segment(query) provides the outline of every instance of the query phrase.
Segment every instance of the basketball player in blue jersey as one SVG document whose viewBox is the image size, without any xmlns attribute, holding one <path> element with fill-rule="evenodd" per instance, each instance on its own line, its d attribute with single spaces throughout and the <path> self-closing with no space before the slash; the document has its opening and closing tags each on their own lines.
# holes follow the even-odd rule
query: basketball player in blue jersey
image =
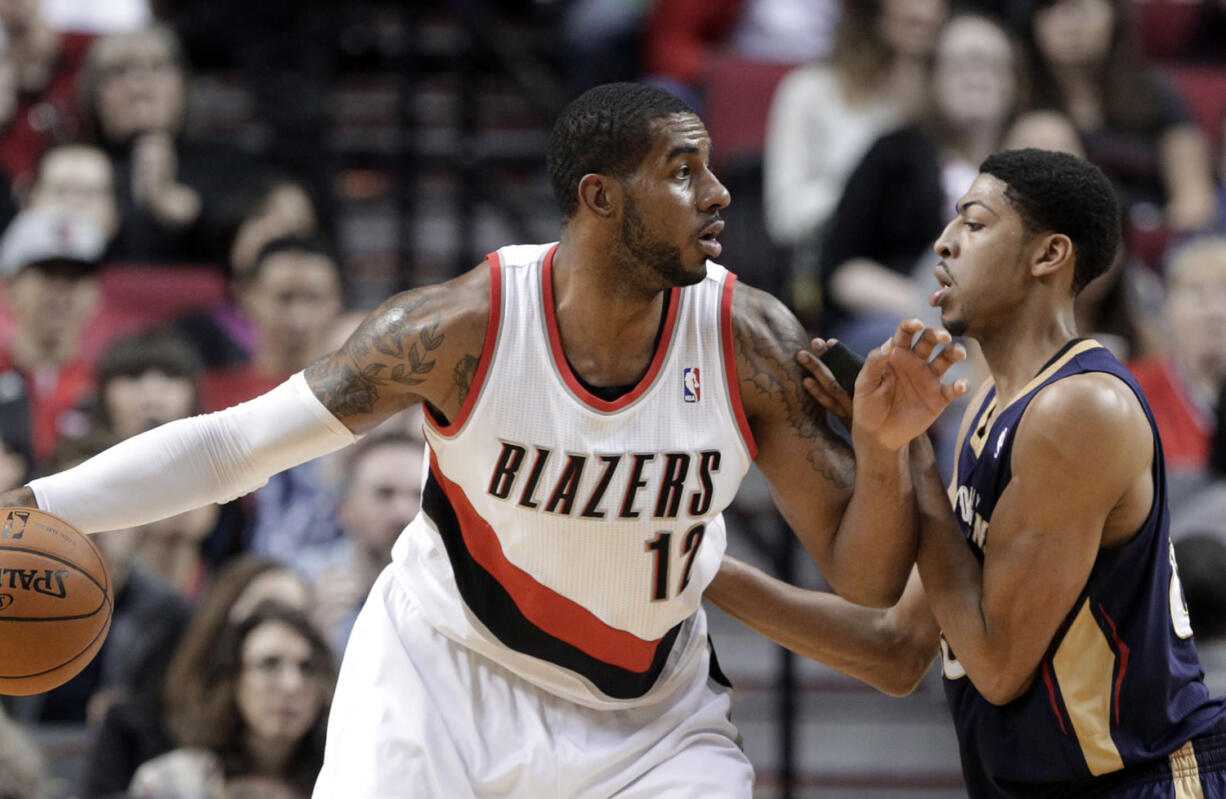
<svg viewBox="0 0 1226 799">
<path fill-rule="evenodd" d="M 406 529 L 354 626 L 332 705 L 326 759 L 314 794 L 320 799 L 506 797 L 746 799 L 753 772 L 738 743 L 699 601 L 725 550 L 723 511 L 753 458 L 769 481 L 781 511 L 836 588 L 854 600 L 886 607 L 898 600 L 915 554 L 918 531 L 908 445 L 965 386 L 941 383 L 942 374 L 964 351 L 948 346 L 936 360 L 869 358 L 856 399 L 851 451 L 818 417 L 793 355 L 807 335 L 781 302 L 743 285 L 716 263 L 728 192 L 709 169 L 710 140 L 698 116 L 670 94 L 645 86 L 617 84 L 592 89 L 565 109 L 551 135 L 547 164 L 564 220 L 559 243 L 503 247 L 455 281 L 398 294 L 374 311 L 342 348 L 262 397 L 215 414 L 174 423 L 127 441 L 73 470 L 44 478 L 0 498 L 4 505 L 36 504 L 88 532 L 132 526 L 248 492 L 282 469 L 344 446 L 399 410 L 424 402 L 427 448 L 421 513 Z M 926 330 L 916 350 L 931 353 L 949 335 Z M 909 340 L 919 327 L 902 325 L 898 336 Z"/>
<path fill-rule="evenodd" d="M 966 785 L 971 797 L 1117 797 L 1167 799 L 1226 797 L 1226 706 L 1205 689 L 1170 542 L 1162 447 L 1146 398 L 1131 375 L 1101 344 L 1077 336 L 1072 310 L 1076 293 L 1111 264 L 1119 242 L 1119 213 L 1111 185 L 1098 169 L 1070 155 L 1024 149 L 991 155 L 935 245 L 937 290 L 930 296 L 949 332 L 978 340 L 992 375 L 972 400 L 962 423 L 953 483 L 947 496 L 931 463 L 915 462 L 921 529 L 916 572 L 897 607 L 879 612 L 785 585 L 746 565 L 729 560 L 707 595 L 758 630 L 793 648 L 895 694 L 910 691 L 940 649 L 944 682 L 958 737 Z M 848 397 L 811 355 L 798 355 L 816 378 L 810 389 L 825 407 L 845 417 L 853 412 Z"/>
</svg>

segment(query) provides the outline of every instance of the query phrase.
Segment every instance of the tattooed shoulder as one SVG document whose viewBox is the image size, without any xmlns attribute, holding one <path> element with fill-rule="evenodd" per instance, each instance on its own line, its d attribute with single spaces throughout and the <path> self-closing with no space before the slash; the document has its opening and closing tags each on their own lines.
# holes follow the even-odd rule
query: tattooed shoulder
<svg viewBox="0 0 1226 799">
<path fill-rule="evenodd" d="M 445 284 L 409 291 L 393 297 L 369 315 L 339 350 L 309 366 L 306 378 L 319 399 L 333 414 L 346 423 L 382 418 L 422 399 L 444 408 L 464 373 L 475 372 L 475 364 L 467 366 L 474 336 L 479 340 L 484 330 L 470 330 L 476 318 L 484 318 L 477 308 L 468 308 L 468 294 L 458 286 Z M 449 372 L 454 376 L 455 386 L 446 377 Z M 472 377 L 462 385 L 465 393 Z"/>
<path fill-rule="evenodd" d="M 806 458 L 813 467 L 831 481 L 842 484 L 847 480 L 847 466 L 840 455 L 846 448 L 828 425 L 825 412 L 803 387 L 803 371 L 795 361 L 795 354 L 808 346 L 808 335 L 793 314 L 777 298 L 748 286 L 736 286 L 733 304 L 733 330 L 738 376 L 743 401 L 752 421 L 755 417 L 766 424 L 784 424 L 806 450 Z"/>
</svg>

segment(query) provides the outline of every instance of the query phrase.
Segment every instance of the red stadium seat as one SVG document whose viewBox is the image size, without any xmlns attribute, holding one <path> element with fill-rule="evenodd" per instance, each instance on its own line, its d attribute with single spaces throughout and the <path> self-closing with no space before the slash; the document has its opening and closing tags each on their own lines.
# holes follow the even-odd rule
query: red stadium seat
<svg viewBox="0 0 1226 799">
<path fill-rule="evenodd" d="M 226 279 L 221 270 L 212 265 L 183 265 L 107 264 L 100 273 L 101 301 L 99 311 L 89 324 L 82 346 L 82 356 L 92 360 L 116 337 L 168 321 L 186 312 L 211 307 L 227 297 Z"/>
<path fill-rule="evenodd" d="M 1142 50 L 1149 58 L 1161 59 L 1178 58 L 1193 31 L 1199 15 L 1201 0 L 1135 0 L 1136 21 Z"/>
<path fill-rule="evenodd" d="M 796 64 L 748 60 L 729 54 L 722 54 L 715 59 L 706 76 L 704 100 L 706 105 L 704 117 L 714 145 L 712 154 L 717 170 L 746 157 L 760 157 L 764 145 L 766 124 L 772 96 L 779 81 Z"/>
</svg>

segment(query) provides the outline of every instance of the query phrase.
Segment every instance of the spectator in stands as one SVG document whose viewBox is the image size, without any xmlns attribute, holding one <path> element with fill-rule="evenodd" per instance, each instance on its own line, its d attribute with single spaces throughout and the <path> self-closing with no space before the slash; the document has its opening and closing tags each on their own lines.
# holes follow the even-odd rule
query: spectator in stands
<svg viewBox="0 0 1226 799">
<path fill-rule="evenodd" d="M 257 256 L 250 271 L 239 288 L 241 305 L 255 328 L 255 344 L 247 363 L 238 369 L 216 372 L 206 377 L 204 404 L 206 410 L 216 410 L 250 398 L 270 389 L 324 353 L 323 347 L 332 324 L 343 308 L 343 279 L 337 257 L 323 241 L 295 236 L 283 236 L 266 243 Z"/>
<path fill-rule="evenodd" d="M 106 152 L 89 144 L 72 143 L 52 146 L 45 151 L 39 161 L 25 207 L 50 207 L 91 218 L 108 243 L 117 231 L 119 220 L 115 191 L 113 170 Z"/>
<path fill-rule="evenodd" d="M 1035 107 L 1060 109 L 1067 113 L 1081 131 L 1088 158 L 1102 168 L 1118 188 L 1127 226 L 1144 231 L 1160 227 L 1176 232 L 1198 231 L 1211 224 L 1217 215 L 1208 151 L 1203 134 L 1195 125 L 1186 104 L 1173 85 L 1146 64 L 1138 48 L 1132 13 L 1132 0 L 1038 0 L 1026 27 Z"/>
<path fill-rule="evenodd" d="M 94 738 L 83 782 L 85 799 L 104 799 L 124 792 L 139 765 L 174 748 L 177 744 L 167 720 L 168 708 L 203 705 L 208 699 L 199 693 L 205 684 L 203 672 L 221 631 L 228 624 L 235 624 L 249 617 L 260 604 L 271 602 L 309 612 L 312 607 L 310 588 L 300 575 L 275 562 L 249 555 L 238 555 L 219 570 L 202 597 L 177 645 L 164 682 L 152 696 L 116 703 L 109 711 Z"/>
<path fill-rule="evenodd" d="M 926 306 L 927 284 L 931 282 L 931 243 L 954 212 L 953 205 L 974 180 L 980 162 L 997 148 L 1016 109 L 1020 90 L 1020 59 L 1007 31 L 986 16 L 967 14 L 953 17 L 940 31 L 929 91 L 930 111 L 923 121 L 903 126 L 878 138 L 850 175 L 821 246 L 824 328 L 861 353 L 889 338 L 899 318 L 915 314 Z M 911 275 L 922 266 L 920 280 Z"/>
<path fill-rule="evenodd" d="M 775 93 L 768 118 L 764 156 L 764 202 L 767 231 L 778 246 L 789 249 L 795 281 L 793 301 L 802 315 L 811 317 L 821 298 L 817 290 L 817 254 L 821 235 L 842 194 L 847 177 L 864 156 L 875 139 L 921 109 L 937 34 L 948 12 L 944 0 L 880 0 L 876 2 L 844 2 L 830 61 L 801 66 L 783 78 Z"/>
<path fill-rule="evenodd" d="M 245 182 L 235 190 L 222 206 L 219 221 L 221 240 L 227 243 L 231 298 L 211 308 L 184 316 L 175 321 L 174 328 L 195 347 L 206 368 L 214 370 L 240 366 L 246 362 L 255 348 L 256 333 L 250 319 L 240 307 L 240 296 L 251 275 L 257 256 L 269 241 L 288 236 L 310 238 L 319 234 L 319 223 L 314 200 L 301 183 L 283 174 L 265 172 Z"/>
<path fill-rule="evenodd" d="M 169 28 L 155 27 L 103 36 L 91 46 L 81 75 L 80 105 L 86 127 L 113 160 L 122 219 L 113 248 L 117 260 L 159 263 L 172 262 L 224 262 L 216 244 L 215 214 L 219 202 L 248 169 L 244 158 L 232 146 L 195 140 L 184 135 L 186 96 L 185 68 L 178 41 Z"/>
<path fill-rule="evenodd" d="M 0 707 L 0 796 L 4 799 L 45 799 L 47 786 L 42 756 L 35 745 L 14 721 L 10 720 Z"/>
<path fill-rule="evenodd" d="M 44 467 L 62 433 L 81 421 L 75 409 L 93 388 L 93 367 L 79 356 L 80 339 L 84 326 L 97 307 L 99 290 L 96 272 L 104 244 L 102 234 L 89 218 L 42 207 L 20 212 L 0 239 L 0 273 L 5 279 L 14 328 L 13 339 L 7 348 L 0 348 L 0 413 L 5 438 L 19 449 L 30 452 L 36 468 Z"/>
<path fill-rule="evenodd" d="M 1163 317 L 1169 351 L 1165 357 L 1136 361 L 1129 364 L 1150 401 L 1162 438 L 1166 467 L 1171 477 L 1172 507 L 1178 507 L 1176 491 L 1185 485 L 1197 483 L 1207 466 L 1220 393 L 1226 382 L 1226 237 L 1212 236 L 1191 240 L 1176 251 L 1168 267 Z"/>
<path fill-rule="evenodd" d="M 186 795 L 212 795 L 208 787 L 223 785 L 225 780 L 257 776 L 278 783 L 302 799 L 309 797 L 322 762 L 327 712 L 335 679 L 335 662 L 324 638 L 301 611 L 272 603 L 263 603 L 246 620 L 223 627 L 200 672 L 200 685 L 190 694 L 204 699 L 169 708 L 172 726 L 184 746 L 139 766 L 129 789 L 132 796 L 150 799 L 174 799 Z"/>
<path fill-rule="evenodd" d="M 201 366 L 192 348 L 173 335 L 159 330 L 147 330 L 114 340 L 100 357 L 96 366 L 98 400 L 96 410 L 98 424 L 118 438 L 123 439 L 173 420 L 199 412 Z"/>
<path fill-rule="evenodd" d="M 75 86 L 86 53 L 94 37 L 88 34 L 58 31 L 49 26 L 43 15 L 39 0 L 11 0 L 0 4 L 0 22 L 5 34 L 5 50 L 15 69 L 17 92 L 17 107 L 0 133 L 0 168 L 20 186 L 28 184 L 42 151 L 51 144 L 75 137 L 80 131 L 80 122 L 76 113 Z"/>
<path fill-rule="evenodd" d="M 100 723 L 114 702 L 151 697 L 157 690 L 188 617 L 188 604 L 170 587 L 140 564 L 138 554 L 145 534 L 137 528 L 99 533 L 91 538 L 101 551 L 114 591 L 113 616 L 107 637 L 97 656 L 78 675 L 59 687 L 43 694 L 9 698 L 15 716 L 27 723 Z M 70 468 L 116 442 L 106 434 L 92 434 L 74 439 L 65 439 L 57 448 L 53 466 L 57 469 Z"/>
<path fill-rule="evenodd" d="M 316 600 L 316 618 L 336 653 L 342 653 L 359 610 L 379 574 L 390 563 L 393 543 L 417 513 L 420 506 L 424 441 L 401 432 L 369 435 L 352 450 L 339 455 L 343 461 L 338 518 L 345 535 L 343 539 L 301 554 L 298 562 L 313 576 Z"/>
</svg>

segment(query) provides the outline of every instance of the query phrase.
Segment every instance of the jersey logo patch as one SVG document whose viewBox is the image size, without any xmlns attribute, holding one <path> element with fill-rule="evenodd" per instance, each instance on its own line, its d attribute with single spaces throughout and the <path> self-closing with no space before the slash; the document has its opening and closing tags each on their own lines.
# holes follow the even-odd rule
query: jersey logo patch
<svg viewBox="0 0 1226 799">
<path fill-rule="evenodd" d="M 993 457 L 998 458 L 1005 442 L 1008 431 L 1008 427 L 1004 427 L 998 437 Z"/>
<path fill-rule="evenodd" d="M 701 391 L 700 370 L 696 367 L 686 367 L 683 371 L 683 400 L 688 403 L 695 403 L 700 401 L 701 397 Z"/>
</svg>

